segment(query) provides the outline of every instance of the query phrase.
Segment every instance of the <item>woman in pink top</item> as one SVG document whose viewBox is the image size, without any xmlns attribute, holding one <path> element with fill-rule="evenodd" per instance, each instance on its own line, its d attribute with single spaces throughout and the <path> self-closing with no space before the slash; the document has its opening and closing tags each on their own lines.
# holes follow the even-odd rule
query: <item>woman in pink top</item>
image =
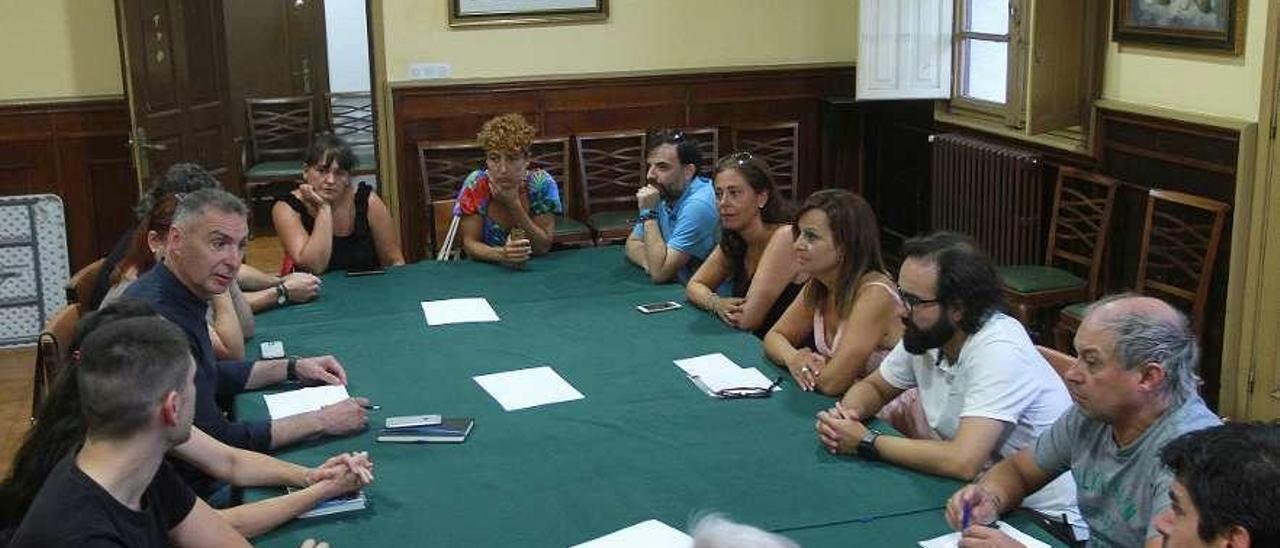
<svg viewBox="0 0 1280 548">
<path fill-rule="evenodd" d="M 770 360 L 787 368 L 800 388 L 834 396 L 840 396 L 856 381 L 874 370 L 884 356 L 900 339 L 903 329 L 898 313 L 901 304 L 892 278 L 886 273 L 880 251 L 879 232 L 874 213 L 864 199 L 847 191 L 833 189 L 816 192 L 804 203 L 797 218 L 794 248 L 798 270 L 811 275 L 800 294 L 765 337 L 765 350 Z M 813 348 L 803 347 L 812 335 Z"/>
</svg>

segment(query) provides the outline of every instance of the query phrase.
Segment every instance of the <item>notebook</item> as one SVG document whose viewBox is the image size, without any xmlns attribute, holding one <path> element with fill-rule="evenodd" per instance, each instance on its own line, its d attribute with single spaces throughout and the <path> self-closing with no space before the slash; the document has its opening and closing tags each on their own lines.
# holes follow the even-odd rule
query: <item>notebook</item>
<svg viewBox="0 0 1280 548">
<path fill-rule="evenodd" d="M 474 425 L 474 418 L 444 418 L 439 425 L 381 429 L 376 439 L 379 442 L 404 443 L 461 443 L 467 438 Z"/>
<path fill-rule="evenodd" d="M 1050 548 L 1049 545 L 1032 537 L 1012 526 L 1002 521 L 996 521 L 995 528 L 1009 536 L 1015 541 L 1028 548 Z M 927 540 L 921 541 L 918 544 L 923 548 L 949 548 L 958 546 L 962 535 L 960 532 L 953 532 L 942 536 Z"/>
<path fill-rule="evenodd" d="M 335 497 L 321 502 L 310 510 L 299 515 L 298 518 L 310 518 L 347 512 L 365 509 L 367 502 L 365 495 L 362 490 Z M 287 491 L 292 492 L 296 489 L 291 487 Z"/>
</svg>

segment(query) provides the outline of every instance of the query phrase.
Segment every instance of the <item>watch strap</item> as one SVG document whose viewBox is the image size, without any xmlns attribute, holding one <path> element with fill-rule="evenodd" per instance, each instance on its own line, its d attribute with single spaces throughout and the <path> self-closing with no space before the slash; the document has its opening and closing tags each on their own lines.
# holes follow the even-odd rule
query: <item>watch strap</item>
<svg viewBox="0 0 1280 548">
<path fill-rule="evenodd" d="M 878 450 L 875 445 L 876 440 L 883 434 L 875 429 L 869 428 L 858 445 L 857 450 L 857 455 L 862 458 L 868 460 L 879 460 L 880 456 Z"/>
<path fill-rule="evenodd" d="M 300 358 L 297 356 L 292 355 L 287 358 L 286 380 L 297 380 L 297 364 Z"/>
</svg>

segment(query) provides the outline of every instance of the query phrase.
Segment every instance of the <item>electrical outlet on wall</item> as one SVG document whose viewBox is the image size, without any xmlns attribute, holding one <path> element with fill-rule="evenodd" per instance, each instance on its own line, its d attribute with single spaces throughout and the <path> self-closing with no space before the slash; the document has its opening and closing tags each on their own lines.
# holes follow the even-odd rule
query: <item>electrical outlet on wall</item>
<svg viewBox="0 0 1280 548">
<path fill-rule="evenodd" d="M 451 75 L 451 65 L 447 63 L 414 63 L 409 66 L 409 72 L 412 79 L 432 79 L 449 78 Z"/>
</svg>

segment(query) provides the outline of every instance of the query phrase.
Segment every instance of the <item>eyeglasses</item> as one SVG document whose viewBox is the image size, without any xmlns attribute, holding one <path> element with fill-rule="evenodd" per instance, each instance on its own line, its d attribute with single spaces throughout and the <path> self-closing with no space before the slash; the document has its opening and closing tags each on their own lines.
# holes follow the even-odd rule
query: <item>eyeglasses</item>
<svg viewBox="0 0 1280 548">
<path fill-rule="evenodd" d="M 722 399 L 750 399 L 767 398 L 771 397 L 773 391 L 780 386 L 784 379 L 780 374 L 768 388 L 754 387 L 738 387 L 722 389 L 715 392 L 716 396 Z"/>
<path fill-rule="evenodd" d="M 922 306 L 941 302 L 941 300 L 936 298 L 932 299 L 922 299 L 915 295 L 906 292 L 899 288 L 898 290 L 898 294 L 907 312 L 909 313 L 913 312 L 915 308 Z"/>
</svg>

